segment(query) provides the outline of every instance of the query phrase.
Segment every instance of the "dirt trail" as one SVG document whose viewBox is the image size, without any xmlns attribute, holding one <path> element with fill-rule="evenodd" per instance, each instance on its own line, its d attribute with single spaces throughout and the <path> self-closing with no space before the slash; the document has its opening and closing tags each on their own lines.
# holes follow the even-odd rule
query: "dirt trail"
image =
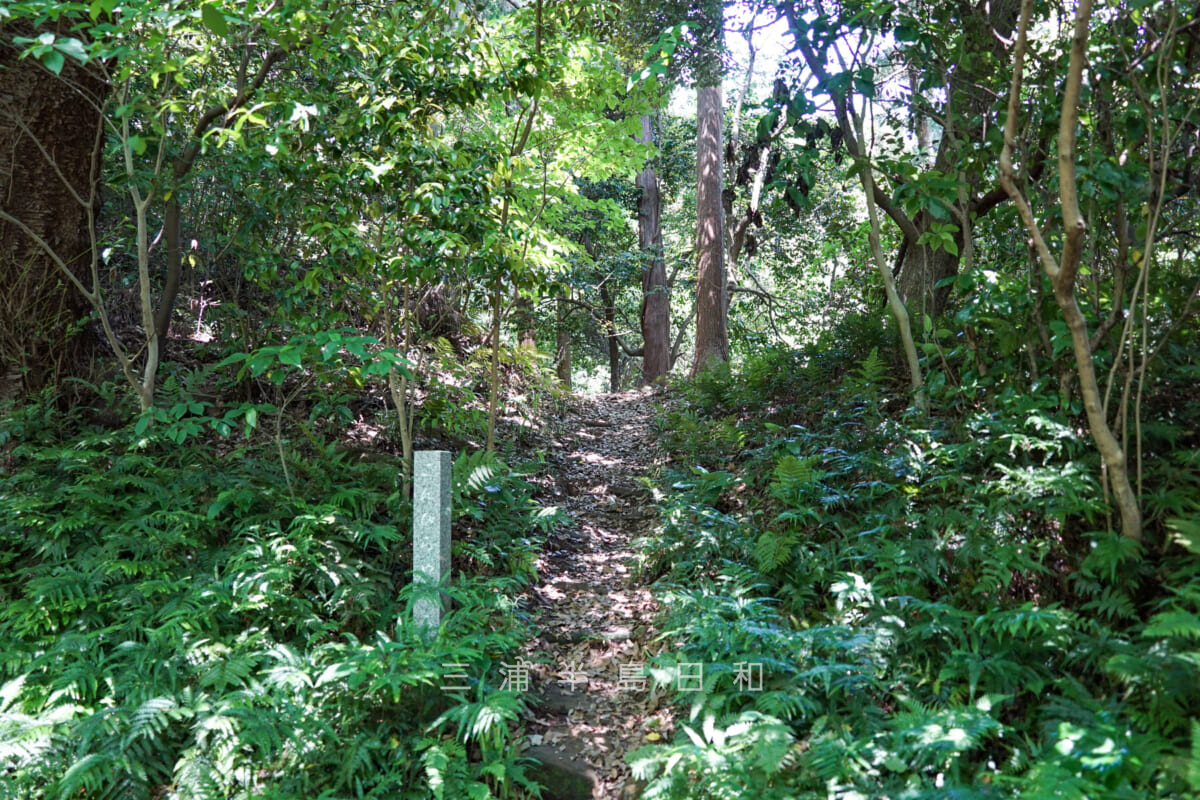
<svg viewBox="0 0 1200 800">
<path fill-rule="evenodd" d="M 526 648 L 525 658 L 534 664 L 531 677 L 532 712 L 526 717 L 524 737 L 528 753 L 546 764 L 539 777 L 547 786 L 546 800 L 635 797 L 624 755 L 661 735 L 671 722 L 641 668 L 652 656 L 653 620 L 656 610 L 650 591 L 636 581 L 632 540 L 649 532 L 657 519 L 650 491 L 641 480 L 663 462 L 664 454 L 657 448 L 651 426 L 657 398 L 647 390 L 573 398 L 562 436 L 547 442 L 547 460 L 557 496 L 543 500 L 561 506 L 576 523 L 553 534 L 538 565 L 539 580 L 528 593 L 527 605 L 539 634 Z"/>
</svg>

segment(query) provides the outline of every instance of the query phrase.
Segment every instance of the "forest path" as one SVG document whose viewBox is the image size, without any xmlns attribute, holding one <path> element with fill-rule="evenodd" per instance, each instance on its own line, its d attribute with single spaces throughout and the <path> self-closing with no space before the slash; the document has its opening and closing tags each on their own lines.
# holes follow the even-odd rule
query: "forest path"
<svg viewBox="0 0 1200 800">
<path fill-rule="evenodd" d="M 576 522 L 554 532 L 537 564 L 539 579 L 525 597 L 538 634 L 526 647 L 524 657 L 532 663 L 531 712 L 525 719 L 526 754 L 540 759 L 545 765 L 537 774 L 546 787 L 545 800 L 635 797 L 626 754 L 667 733 L 672 724 L 660 693 L 653 692 L 641 669 L 655 653 L 653 619 L 657 611 L 651 592 L 636 579 L 633 540 L 648 533 L 658 520 L 650 490 L 641 479 L 652 474 L 667 458 L 657 446 L 652 424 L 661 395 L 645 389 L 621 393 L 571 397 L 560 435 L 546 443 L 546 458 L 557 496 L 542 501 L 562 508 Z"/>
</svg>

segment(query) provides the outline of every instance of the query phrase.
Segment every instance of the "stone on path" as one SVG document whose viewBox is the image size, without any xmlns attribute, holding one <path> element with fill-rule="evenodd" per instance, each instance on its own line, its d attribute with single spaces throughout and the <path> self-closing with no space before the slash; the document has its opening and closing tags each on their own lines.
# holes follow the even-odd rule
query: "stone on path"
<svg viewBox="0 0 1200 800">
<path fill-rule="evenodd" d="M 593 800 L 600 788 L 600 776 L 594 768 L 580 757 L 551 746 L 539 745 L 525 750 L 521 755 L 541 762 L 529 768 L 528 774 L 543 787 L 542 800 Z"/>
<path fill-rule="evenodd" d="M 552 683 L 532 694 L 529 698 L 530 706 L 543 714 L 566 716 L 572 711 L 588 707 L 591 700 L 585 691 L 567 691 Z"/>
<path fill-rule="evenodd" d="M 639 800 L 647 787 L 647 783 L 640 780 L 630 779 L 622 788 L 618 796 L 619 800 Z"/>
</svg>

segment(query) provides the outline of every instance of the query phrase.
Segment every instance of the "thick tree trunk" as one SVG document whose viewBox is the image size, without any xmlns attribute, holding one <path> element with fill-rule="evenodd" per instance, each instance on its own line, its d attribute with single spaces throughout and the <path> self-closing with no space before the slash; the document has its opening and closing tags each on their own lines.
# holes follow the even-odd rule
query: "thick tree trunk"
<svg viewBox="0 0 1200 800">
<path fill-rule="evenodd" d="M 897 291 L 913 315 L 927 314 L 936 318 L 945 308 L 952 289 L 949 285 L 937 286 L 942 281 L 958 274 L 960 257 L 944 249 L 933 249 L 928 244 L 914 245 L 906 241 L 902 243 L 898 256 L 899 270 L 895 278 Z M 923 215 L 913 222 L 922 234 L 929 229 L 930 220 Z"/>
<path fill-rule="evenodd" d="M 933 158 L 932 168 L 946 175 L 955 175 L 965 160 L 964 150 L 984 138 L 985 127 L 991 120 L 990 108 L 994 105 L 995 68 L 1008 60 L 1004 41 L 1016 27 L 1021 0 L 993 0 L 989 3 L 972 6 L 962 19 L 963 49 L 974 56 L 959 62 L 949 74 L 942 114 L 943 127 L 936 154 L 930 153 L 929 120 L 919 104 L 914 111 L 914 122 L 923 158 Z M 897 290 L 911 313 L 936 317 L 942 313 L 950 296 L 950 287 L 937 287 L 940 281 L 958 274 L 961 258 L 943 249 L 935 250 L 907 239 L 898 255 Z M 973 212 L 983 214 L 994 205 L 974 204 L 969 200 L 985 177 L 975 174 L 966 176 L 970 191 L 960 193 L 954 205 L 952 222 L 959 228 L 955 241 L 963 252 L 962 223 Z M 932 230 L 934 220 L 925 212 L 912 219 L 918 236 Z M 911 88 L 915 97 L 920 89 L 914 74 L 910 71 Z"/>
<path fill-rule="evenodd" d="M 692 376 L 714 363 L 729 360 L 729 349 L 726 314 L 726 288 L 722 162 L 723 122 L 721 86 L 702 86 L 698 89 L 697 132 L 697 249 L 699 255 L 696 310 L 696 342 Z"/>
<path fill-rule="evenodd" d="M 670 297 L 662 245 L 661 212 L 661 194 L 657 175 L 652 166 L 648 165 L 637 176 L 636 182 L 641 191 L 639 199 L 639 244 L 644 262 L 642 275 L 643 297 L 641 312 L 641 324 L 643 340 L 643 383 L 650 384 L 661 382 L 670 371 Z M 653 145 L 654 135 L 651 116 L 643 115 L 641 119 L 642 132 L 639 142 Z"/>
<path fill-rule="evenodd" d="M 20 24 L 0 24 L 0 208 L 43 240 L 44 246 L 15 225 L 0 219 L 0 376 L 19 376 L 22 391 L 30 392 L 55 382 L 77 349 L 76 324 L 90 310 L 87 299 L 69 283 L 46 248 L 63 260 L 84 285 L 91 285 L 92 243 L 86 201 L 99 208 L 99 110 L 106 88 L 104 82 L 68 57 L 61 77 L 54 75 L 33 58 L 19 59 L 21 47 L 12 41 L 15 36 L 34 36 L 36 31 Z"/>
<path fill-rule="evenodd" d="M 182 253 L 180 237 L 181 208 L 177 189 L 165 202 L 164 227 L 164 235 L 167 258 L 167 269 L 163 288 L 156 313 L 154 324 L 160 350 L 160 359 L 167 360 L 169 344 L 168 339 L 175 304 L 180 286 L 182 270 Z"/>
<path fill-rule="evenodd" d="M 517 295 L 514 299 L 514 309 L 513 314 L 521 348 L 532 351 L 537 349 L 537 342 L 533 304 L 528 297 Z"/>
<path fill-rule="evenodd" d="M 858 171 L 864 189 L 869 219 L 869 239 L 871 250 L 883 283 L 889 306 L 896 321 L 909 370 L 914 402 L 917 408 L 925 415 L 929 412 L 928 394 L 925 389 L 919 360 L 911 330 L 909 314 L 897 291 L 892 273 L 885 259 L 881 242 L 881 227 L 877 205 L 874 200 L 875 192 L 873 173 L 869 168 Z M 860 142 L 864 140 L 862 118 L 852 111 L 856 137 Z"/>
<path fill-rule="evenodd" d="M 908 71 L 910 94 L 910 105 L 912 109 L 912 119 L 913 131 L 917 140 L 918 150 L 922 162 L 927 165 L 932 157 L 932 138 L 929 118 L 925 110 L 926 100 L 922 97 L 920 83 L 921 72 L 916 65 L 910 65 Z"/>
</svg>

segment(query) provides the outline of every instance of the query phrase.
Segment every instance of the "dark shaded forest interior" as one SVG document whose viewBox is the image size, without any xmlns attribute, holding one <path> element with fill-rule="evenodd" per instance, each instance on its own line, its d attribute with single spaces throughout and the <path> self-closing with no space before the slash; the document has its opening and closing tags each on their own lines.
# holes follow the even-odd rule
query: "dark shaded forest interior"
<svg viewBox="0 0 1200 800">
<path fill-rule="evenodd" d="M 1200 7 L 1169 0 L 947 2 L 943 0 L 484 0 L 377 4 L 222 0 L 6 0 L 0 7 L 0 799 L 669 800 L 1091 800 L 1200 797 Z M 450 452 L 443 488 L 428 451 Z"/>
</svg>

